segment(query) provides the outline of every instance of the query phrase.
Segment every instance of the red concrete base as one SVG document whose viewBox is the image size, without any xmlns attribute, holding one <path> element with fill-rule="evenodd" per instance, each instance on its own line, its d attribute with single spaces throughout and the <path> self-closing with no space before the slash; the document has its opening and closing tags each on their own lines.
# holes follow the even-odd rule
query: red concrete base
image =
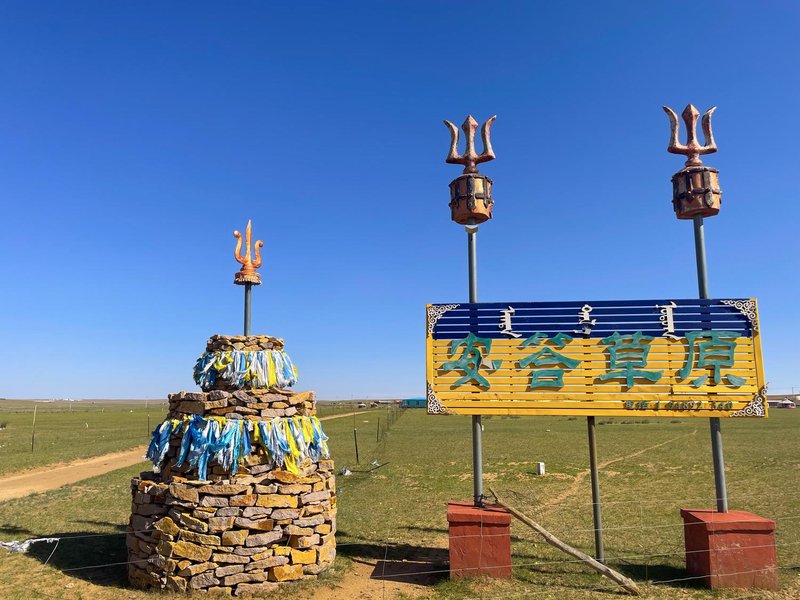
<svg viewBox="0 0 800 600">
<path fill-rule="evenodd" d="M 733 510 L 723 514 L 709 509 L 680 509 L 684 523 L 686 567 L 691 576 L 700 577 L 709 588 L 758 588 L 777 589 L 779 585 L 776 566 L 777 562 L 774 535 L 776 522 L 745 511 Z"/>
<path fill-rule="evenodd" d="M 490 505 L 483 509 L 476 508 L 470 502 L 448 502 L 450 575 L 451 579 L 483 575 L 500 578 L 512 578 L 510 535 L 511 515 L 504 509 Z"/>
</svg>

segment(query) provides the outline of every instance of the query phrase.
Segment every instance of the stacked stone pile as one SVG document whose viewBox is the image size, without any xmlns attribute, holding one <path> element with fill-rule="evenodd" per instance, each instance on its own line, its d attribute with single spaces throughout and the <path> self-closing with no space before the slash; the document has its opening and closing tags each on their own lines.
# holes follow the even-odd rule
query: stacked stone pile
<svg viewBox="0 0 800 600">
<path fill-rule="evenodd" d="M 217 589 L 236 594 L 276 587 L 282 582 L 315 576 L 332 565 L 335 557 L 336 507 L 334 465 L 330 459 L 306 459 L 290 469 L 276 463 L 263 446 L 254 443 L 252 451 L 239 459 L 235 475 L 221 465 L 210 461 L 206 481 L 197 479 L 197 469 L 175 465 L 181 449 L 181 435 L 171 435 L 159 473 L 146 471 L 132 481 L 132 511 L 127 538 L 130 582 L 138 587 L 184 591 Z M 313 393 L 274 388 L 231 390 L 170 394 L 168 419 L 178 423 L 197 417 L 259 422 L 310 417 L 316 412 Z M 283 350 L 283 341 L 265 336 L 235 337 L 212 336 L 207 346 L 210 352 L 234 350 Z"/>
</svg>

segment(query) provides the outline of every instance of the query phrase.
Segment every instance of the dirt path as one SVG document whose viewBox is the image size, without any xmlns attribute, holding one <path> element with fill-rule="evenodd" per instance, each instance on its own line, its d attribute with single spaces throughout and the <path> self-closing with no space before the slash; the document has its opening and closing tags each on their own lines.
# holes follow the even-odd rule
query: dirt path
<svg viewBox="0 0 800 600">
<path fill-rule="evenodd" d="M 104 455 L 61 465 L 50 465 L 0 478 L 0 501 L 22 497 L 35 493 L 50 491 L 78 481 L 144 462 L 143 456 L 148 446 L 142 445 L 129 450 Z M 351 416 L 361 414 L 367 411 L 360 411 L 322 417 L 321 421 Z"/>
<path fill-rule="evenodd" d="M 571 486 L 557 496 L 546 502 L 541 505 L 542 509 L 550 508 L 558 505 L 568 498 L 578 493 L 581 487 L 582 481 L 590 475 L 590 468 L 577 473 Z M 686 437 L 696 435 L 696 431 L 675 437 L 651 446 L 638 450 L 633 453 L 598 463 L 598 470 L 602 469 L 615 463 L 629 459 L 640 455 L 665 445 L 669 444 Z"/>
</svg>

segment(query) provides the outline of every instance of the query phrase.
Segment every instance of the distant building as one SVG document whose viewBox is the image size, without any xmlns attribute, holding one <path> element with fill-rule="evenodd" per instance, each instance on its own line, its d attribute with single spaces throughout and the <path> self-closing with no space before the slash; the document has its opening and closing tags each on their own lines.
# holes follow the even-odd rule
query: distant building
<svg viewBox="0 0 800 600">
<path fill-rule="evenodd" d="M 796 408 L 797 396 L 768 396 L 768 406 L 771 408 Z"/>
<path fill-rule="evenodd" d="M 401 408 L 426 408 L 426 399 L 423 397 L 416 397 L 414 398 L 409 398 L 401 400 Z"/>
</svg>

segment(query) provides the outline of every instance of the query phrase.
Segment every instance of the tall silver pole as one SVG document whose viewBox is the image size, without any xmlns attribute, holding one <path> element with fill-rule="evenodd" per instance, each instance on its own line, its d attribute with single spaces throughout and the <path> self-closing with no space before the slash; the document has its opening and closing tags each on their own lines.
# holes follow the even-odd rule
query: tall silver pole
<svg viewBox="0 0 800 600">
<path fill-rule="evenodd" d="M 595 547 L 595 557 L 598 562 L 605 564 L 604 554 L 601 504 L 599 482 L 599 477 L 597 465 L 596 426 L 594 415 L 587 418 L 591 481 Z"/>
<path fill-rule="evenodd" d="M 244 335 L 249 337 L 251 326 L 251 292 L 252 284 L 246 282 L 245 286 L 244 297 Z"/>
<path fill-rule="evenodd" d="M 709 420 L 713 462 L 717 511 L 723 513 L 728 512 L 727 488 L 726 483 L 720 417 L 711 417 Z M 707 269 L 704 234 L 704 221 L 702 216 L 695 216 L 693 220 L 699 295 L 702 300 L 709 297 L 708 288 Z"/>
<path fill-rule="evenodd" d="M 474 506 L 483 507 L 482 455 L 482 420 L 480 415 L 472 415 L 472 434 L 474 497 Z M 477 303 L 477 262 L 476 239 L 478 227 L 472 219 L 466 227 L 468 237 L 469 292 L 469 303 Z"/>
</svg>

